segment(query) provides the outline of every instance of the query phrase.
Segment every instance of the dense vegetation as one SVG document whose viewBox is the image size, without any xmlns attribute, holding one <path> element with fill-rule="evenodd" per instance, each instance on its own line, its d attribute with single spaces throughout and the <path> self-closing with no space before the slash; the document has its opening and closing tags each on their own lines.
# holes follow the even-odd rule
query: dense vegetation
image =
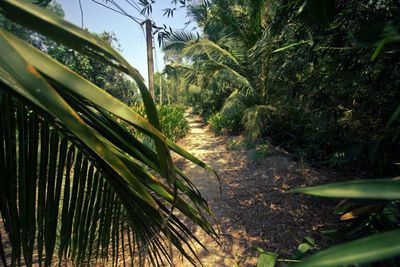
<svg viewBox="0 0 400 267">
<path fill-rule="evenodd" d="M 216 133 L 245 133 L 250 140 L 266 138 L 296 155 L 298 159 L 319 166 L 323 165 L 343 171 L 348 175 L 356 171 L 366 177 L 383 177 L 399 175 L 400 124 L 398 119 L 400 99 L 399 44 L 400 37 L 399 28 L 400 4 L 396 1 L 304 1 L 290 0 L 280 1 L 214 0 L 187 4 L 188 16 L 199 24 L 201 34 L 184 31 L 172 32 L 164 43 L 164 50 L 173 55 L 173 60 L 164 71 L 167 77 L 181 77 L 180 92 L 185 95 L 184 101 L 207 119 Z M 399 232 L 400 219 L 398 201 L 400 196 L 398 180 L 372 179 L 333 184 L 294 191 L 320 196 L 360 199 L 352 201 L 346 200 L 339 205 L 337 212 L 344 222 L 341 228 L 326 233 L 338 243 L 354 240 L 324 251 L 296 266 L 340 266 L 352 263 L 377 262 L 369 266 L 398 266 L 399 244 L 395 240 Z M 260 266 L 273 266 L 277 260 L 277 256 L 261 250 Z M 396 230 L 389 233 L 377 234 L 391 230 Z M 392 258 L 386 261 L 378 261 L 385 258 Z M 397 247 L 391 251 L 390 246 Z"/>
<path fill-rule="evenodd" d="M 232 1 L 216 0 L 188 6 L 188 14 L 201 27 L 202 35 L 198 36 L 190 32 L 175 31 L 165 43 L 164 49 L 182 56 L 167 66 L 166 74 L 178 73 L 185 79 L 180 88 L 186 95 L 186 102 L 207 118 L 216 131 L 237 132 L 243 131 L 251 138 L 268 137 L 276 144 L 284 147 L 299 157 L 315 163 L 332 166 L 363 169 L 370 174 L 388 175 L 397 173 L 400 127 L 397 121 L 387 127 L 388 122 L 398 105 L 400 73 L 396 63 L 398 63 L 397 46 L 392 44 L 386 46 L 371 60 L 374 51 L 373 46 L 383 39 L 388 44 L 398 39 L 396 19 L 400 10 L 396 1 L 321 1 L 307 6 L 304 1 Z M 317 18 L 323 11 L 327 13 L 327 18 Z M 325 11 L 317 9 L 325 3 Z"/>
<path fill-rule="evenodd" d="M 199 242 L 184 221 L 192 221 L 212 237 L 218 236 L 208 221 L 211 210 L 187 176 L 171 160 L 170 149 L 207 170 L 212 169 L 172 142 L 184 136 L 189 129 L 181 104 L 186 104 L 205 117 L 216 133 L 245 134 L 250 141 L 263 140 L 282 146 L 302 160 L 343 171 L 363 173 L 363 178 L 399 176 L 400 98 L 399 40 L 400 3 L 393 0 L 362 1 L 322 0 L 237 0 L 171 1 L 187 8 L 188 14 L 199 26 L 201 34 L 185 31 L 164 33 L 165 60 L 168 64 L 162 74 L 157 74 L 155 88 L 157 108 L 137 71 L 118 54 L 118 42 L 110 32 L 95 35 L 64 22 L 61 6 L 46 0 L 32 1 L 54 12 L 49 12 L 19 0 L 2 0 L 0 4 L 0 104 L 0 209 L 2 220 L 0 227 L 0 262 L 4 265 L 52 265 L 54 260 L 81 265 L 102 261 L 116 265 L 121 259 L 127 265 L 140 264 L 145 257 L 152 265 L 172 264 L 169 246 L 173 246 L 194 265 L 198 261 L 189 241 Z M 343 199 L 336 209 L 343 222 L 342 227 L 326 233 L 338 244 L 307 258 L 301 258 L 315 244 L 307 238 L 299 248 L 301 253 L 290 259 L 283 259 L 260 248 L 259 267 L 293 263 L 297 266 L 399 266 L 400 244 L 400 180 L 391 178 L 373 178 L 295 189 L 291 192 Z M 139 0 L 147 10 L 153 1 Z"/>
</svg>

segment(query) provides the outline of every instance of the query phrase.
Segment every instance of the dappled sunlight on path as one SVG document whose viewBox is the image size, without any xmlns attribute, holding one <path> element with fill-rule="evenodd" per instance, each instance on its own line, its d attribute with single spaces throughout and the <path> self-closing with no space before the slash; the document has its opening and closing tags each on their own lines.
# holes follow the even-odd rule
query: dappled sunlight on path
<svg viewBox="0 0 400 267">
<path fill-rule="evenodd" d="M 324 245 L 324 241 L 318 231 L 327 228 L 327 222 L 333 222 L 331 203 L 314 198 L 304 196 L 285 193 L 287 189 L 299 186 L 322 183 L 328 179 L 322 175 L 302 168 L 288 156 L 278 152 L 273 153 L 268 157 L 256 162 L 250 159 L 248 150 L 244 149 L 230 151 L 225 147 L 230 137 L 215 136 L 202 121 L 200 117 L 194 116 L 189 116 L 191 131 L 185 138 L 179 141 L 180 145 L 216 169 L 221 176 L 222 194 L 219 190 L 220 186 L 216 178 L 193 164 L 177 158 L 177 163 L 191 178 L 211 207 L 215 214 L 217 219 L 216 227 L 220 228 L 220 246 L 196 227 L 191 226 L 193 230 L 207 248 L 209 252 L 197 246 L 199 256 L 204 266 L 255 266 L 257 262 L 256 254 L 252 251 L 251 246 L 261 246 L 267 250 L 285 256 L 289 256 L 306 235 L 313 237 L 319 245 Z M 175 257 L 176 266 L 191 266 L 188 262 L 179 258 Z"/>
</svg>

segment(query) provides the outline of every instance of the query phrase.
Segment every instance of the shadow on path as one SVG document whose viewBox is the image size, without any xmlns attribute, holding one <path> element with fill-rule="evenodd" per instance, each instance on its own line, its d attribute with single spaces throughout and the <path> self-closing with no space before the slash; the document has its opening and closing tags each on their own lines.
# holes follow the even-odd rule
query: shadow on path
<svg viewBox="0 0 400 267">
<path fill-rule="evenodd" d="M 228 151 L 226 147 L 229 137 L 215 136 L 202 121 L 200 117 L 190 116 L 191 132 L 178 143 L 190 152 L 215 168 L 221 176 L 222 188 L 220 195 L 218 182 L 216 178 L 193 164 L 177 159 L 178 164 L 192 180 L 204 197 L 208 201 L 218 220 L 218 226 L 221 231 L 221 247 L 199 229 L 193 226 L 193 230 L 209 251 L 208 253 L 198 246 L 198 254 L 204 266 L 208 267 L 233 266 L 256 266 L 257 258 L 251 247 L 255 245 L 260 246 L 271 252 L 275 252 L 282 256 L 290 256 L 295 249 L 305 236 L 310 236 L 315 239 L 318 245 L 324 246 L 325 241 L 318 231 L 324 229 L 329 229 L 329 223 L 334 221 L 332 209 L 333 203 L 305 196 L 285 193 L 290 188 L 327 182 L 329 178 L 317 172 L 306 170 L 287 156 L 281 153 L 274 153 L 270 156 L 257 162 L 252 161 L 249 156 L 249 150 L 244 149 L 232 151 Z M 175 258 L 176 266 L 192 266 L 187 262 Z"/>
</svg>

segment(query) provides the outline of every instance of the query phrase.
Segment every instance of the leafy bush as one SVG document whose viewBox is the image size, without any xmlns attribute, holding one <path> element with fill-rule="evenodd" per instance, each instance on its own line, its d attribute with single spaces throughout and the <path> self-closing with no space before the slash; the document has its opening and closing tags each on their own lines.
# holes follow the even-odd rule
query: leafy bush
<svg viewBox="0 0 400 267">
<path fill-rule="evenodd" d="M 271 147 L 268 141 L 264 140 L 260 140 L 260 139 L 256 142 L 250 139 L 244 138 L 240 136 L 239 137 L 230 139 L 226 144 L 226 148 L 229 150 L 238 150 L 245 149 L 250 150 L 250 157 L 254 162 L 272 155 L 272 152 Z"/>
<path fill-rule="evenodd" d="M 237 121 L 233 118 L 228 117 L 221 113 L 216 113 L 210 117 L 208 121 L 211 128 L 216 134 L 227 133 L 229 133 L 235 130 L 237 123 Z"/>
<path fill-rule="evenodd" d="M 185 108 L 181 106 L 169 106 L 165 105 L 157 108 L 161 127 L 162 131 L 167 137 L 173 141 L 183 138 L 187 134 L 190 129 L 189 123 L 185 117 Z"/>
<path fill-rule="evenodd" d="M 185 108 L 182 106 L 172 106 L 165 105 L 161 106 L 157 106 L 157 111 L 159 118 L 161 128 L 164 135 L 170 140 L 175 141 L 182 138 L 187 134 L 190 129 L 189 123 L 185 116 Z M 132 108 L 146 118 L 145 110 L 143 105 L 137 105 Z"/>
<path fill-rule="evenodd" d="M 374 179 L 350 181 L 297 189 L 291 191 L 322 197 L 353 199 L 358 202 L 347 203 L 341 207 L 338 212 L 341 214 L 341 220 L 347 221 L 344 227 L 338 231 L 333 231 L 326 233 L 343 243 L 324 250 L 312 256 L 305 258 L 303 262 L 295 266 L 303 267 L 332 266 L 351 266 L 356 263 L 363 264 L 374 262 L 378 262 L 382 265 L 361 265 L 364 266 L 398 266 L 398 259 L 395 258 L 400 254 L 400 247 L 398 241 L 400 237 L 399 223 L 400 219 L 398 207 L 400 196 L 400 183 L 398 179 L 393 179 Z"/>
<path fill-rule="evenodd" d="M 210 79 L 201 79 L 202 86 L 192 85 L 187 86 L 187 90 L 182 94 L 184 103 L 188 106 L 192 107 L 194 112 L 202 116 L 207 120 L 214 114 L 220 110 L 223 107 L 225 99 L 229 96 L 231 90 L 220 90 L 222 84 L 212 79 L 210 83 Z M 180 75 L 181 80 L 184 75 Z"/>
<path fill-rule="evenodd" d="M 217 134 L 226 133 L 235 133 L 239 132 L 242 128 L 241 124 L 242 118 L 242 110 L 240 109 L 228 108 L 223 108 L 220 112 L 216 113 L 211 116 L 210 117 L 208 121 L 212 130 Z"/>
<path fill-rule="evenodd" d="M 209 118 L 208 122 L 211 128 L 216 134 L 220 134 L 223 131 L 224 127 L 224 121 L 221 115 L 222 114 L 216 113 Z"/>
<path fill-rule="evenodd" d="M 251 140 L 243 138 L 242 136 L 241 136 L 230 139 L 226 144 L 226 148 L 229 150 L 239 150 L 244 148 L 247 149 L 251 149 L 256 147 L 256 143 Z"/>
</svg>

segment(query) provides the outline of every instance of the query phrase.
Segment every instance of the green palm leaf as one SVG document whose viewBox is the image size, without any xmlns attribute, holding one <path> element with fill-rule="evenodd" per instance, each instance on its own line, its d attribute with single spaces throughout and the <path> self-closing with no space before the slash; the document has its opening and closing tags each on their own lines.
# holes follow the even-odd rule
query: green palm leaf
<svg viewBox="0 0 400 267">
<path fill-rule="evenodd" d="M 340 198 L 352 198 L 375 199 L 388 199 L 386 200 L 400 199 L 400 180 L 396 179 L 371 179 L 369 180 L 359 180 L 336 183 L 317 186 L 311 187 L 301 188 L 290 190 L 293 192 L 305 193 L 306 194 L 318 196 Z"/>
<path fill-rule="evenodd" d="M 363 264 L 389 258 L 398 255 L 400 252 L 400 231 L 396 230 L 397 231 L 392 231 L 374 235 L 329 248 L 307 258 L 302 262 L 297 264 L 293 264 L 294 267 L 323 267 L 340 266 L 352 264 Z"/>
<path fill-rule="evenodd" d="M 15 21 L 49 36 L 73 48 L 121 70 L 133 78 L 141 90 L 146 110 L 147 120 L 102 90 L 41 52 L 7 32 L 0 31 L 0 95 L 1 103 L 0 124 L 0 179 L 1 187 L 0 210 L 6 235 L 0 239 L 0 258 L 4 264 L 18 265 L 51 264 L 57 259 L 60 263 L 73 261 L 80 264 L 100 260 L 115 263 L 129 255 L 131 264 L 141 259 L 145 251 L 150 264 L 162 265 L 171 261 L 168 245 L 172 245 L 195 265 L 195 257 L 189 239 L 200 242 L 172 211 L 176 210 L 189 220 L 193 221 L 211 236 L 216 237 L 216 233 L 201 210 L 211 214 L 207 204 L 185 174 L 174 165 L 168 148 L 208 170 L 216 172 L 201 161 L 164 137 L 160 130 L 156 109 L 140 75 L 116 52 L 103 41 L 47 12 L 26 2 L 6 0 L 0 3 L 1 12 Z M 137 130 L 153 139 L 156 146 L 155 150 L 150 149 L 118 122 L 120 118 Z M 6 239 L 11 245 L 3 244 Z M 182 194 L 187 196 L 184 201 Z"/>
<path fill-rule="evenodd" d="M 337 266 L 353 264 L 361 264 L 379 261 L 393 257 L 400 254 L 400 248 L 398 240 L 400 239 L 400 230 L 386 232 L 372 235 L 326 249 L 306 259 L 302 262 L 292 266 L 304 266 L 311 267 L 316 266 L 320 267 L 329 266 Z M 350 181 L 296 189 L 290 191 L 325 197 L 344 198 L 374 199 L 391 200 L 400 199 L 400 181 L 396 178 L 392 179 L 375 179 Z"/>
<path fill-rule="evenodd" d="M 189 43 L 184 47 L 183 51 L 184 55 L 187 55 L 194 56 L 198 54 L 205 53 L 209 55 L 215 55 L 216 58 L 225 58 L 230 60 L 236 64 L 236 66 L 240 67 L 240 64 L 236 58 L 233 54 L 216 43 L 208 39 L 204 38 Z"/>
<path fill-rule="evenodd" d="M 269 105 L 256 105 L 254 106 L 249 108 L 244 111 L 244 114 L 242 118 L 243 124 L 245 128 L 246 134 L 254 141 L 257 137 L 261 136 L 263 129 L 264 131 L 267 127 L 268 119 L 271 113 L 275 112 L 275 108 Z"/>
</svg>

